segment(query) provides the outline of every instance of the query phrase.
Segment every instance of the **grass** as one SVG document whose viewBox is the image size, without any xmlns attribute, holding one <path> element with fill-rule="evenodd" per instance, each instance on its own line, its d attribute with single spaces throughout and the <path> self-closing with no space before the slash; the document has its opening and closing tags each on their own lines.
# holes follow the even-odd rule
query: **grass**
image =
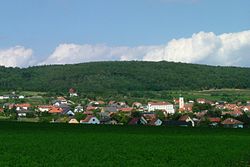
<svg viewBox="0 0 250 167">
<path fill-rule="evenodd" d="M 233 166 L 245 166 L 249 165 L 250 145 L 250 136 L 249 129 L 224 129 L 216 128 L 212 129 L 200 128 L 179 128 L 157 127 L 125 126 L 99 126 L 56 124 L 25 123 L 5 122 L 0 122 L 0 152 L 0 166 L 125 166 L 123 167 L 132 166 L 184 166 L 224 166 L 228 167 Z"/>
</svg>

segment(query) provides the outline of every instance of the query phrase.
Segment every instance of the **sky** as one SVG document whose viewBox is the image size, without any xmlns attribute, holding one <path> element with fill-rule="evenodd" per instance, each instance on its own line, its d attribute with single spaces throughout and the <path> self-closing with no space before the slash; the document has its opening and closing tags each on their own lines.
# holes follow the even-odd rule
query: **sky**
<svg viewBox="0 0 250 167">
<path fill-rule="evenodd" d="M 24 67 L 48 64 L 69 64 L 96 61 L 127 61 L 131 60 L 148 61 L 168 61 L 226 66 L 237 66 L 250 67 L 250 0 L 104 0 L 11 0 L 0 0 L 0 65 L 8 67 Z"/>
</svg>

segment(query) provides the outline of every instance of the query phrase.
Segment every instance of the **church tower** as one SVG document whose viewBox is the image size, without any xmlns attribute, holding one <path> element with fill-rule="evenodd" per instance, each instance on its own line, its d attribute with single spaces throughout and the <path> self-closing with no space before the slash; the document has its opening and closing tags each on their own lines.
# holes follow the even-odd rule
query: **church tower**
<svg viewBox="0 0 250 167">
<path fill-rule="evenodd" d="M 179 109 L 183 109 L 184 107 L 184 98 L 180 96 L 179 99 Z"/>
</svg>

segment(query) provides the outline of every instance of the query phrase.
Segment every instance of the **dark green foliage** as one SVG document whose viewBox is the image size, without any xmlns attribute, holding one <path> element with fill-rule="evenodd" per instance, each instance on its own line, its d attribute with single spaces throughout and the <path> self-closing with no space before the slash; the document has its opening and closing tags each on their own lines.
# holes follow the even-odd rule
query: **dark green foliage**
<svg viewBox="0 0 250 167">
<path fill-rule="evenodd" d="M 133 111 L 131 114 L 131 117 L 135 118 L 139 118 L 141 116 L 141 112 L 137 111 Z"/>
<path fill-rule="evenodd" d="M 66 93 L 70 87 L 74 87 L 83 95 L 91 96 L 90 92 L 95 92 L 101 95 L 108 93 L 113 94 L 117 93 L 122 94 L 126 92 L 141 91 L 181 90 L 198 90 L 214 88 L 250 88 L 250 68 L 222 67 L 179 63 L 165 62 L 140 62 L 132 61 L 130 62 L 99 62 L 70 65 L 60 65 L 42 66 L 26 68 L 25 69 L 0 67 L 0 87 L 4 90 L 25 90 L 51 92 L 59 93 L 63 92 Z M 166 94 L 162 94 L 160 98 L 172 98 L 171 95 Z M 138 92 L 134 92 L 133 96 L 143 96 Z M 150 93 L 145 96 L 150 97 Z M 225 96 L 226 100 L 231 100 Z"/>
<path fill-rule="evenodd" d="M 206 110 L 211 110 L 212 108 L 212 106 L 211 105 L 207 103 L 203 104 L 197 103 L 195 102 L 192 109 L 193 109 L 193 112 L 200 112 Z"/>
<path fill-rule="evenodd" d="M 160 166 L 164 167 L 168 166 L 172 167 L 189 166 L 216 167 L 230 167 L 247 166 L 249 163 L 249 154 L 250 136 L 249 129 L 231 129 L 209 128 L 173 128 L 161 127 L 139 126 L 103 126 L 99 125 L 95 126 L 83 125 L 55 124 L 0 122 L 0 148 L 1 152 L 0 157 L 0 167 L 11 166 L 43 167 L 46 166 L 60 167 L 65 166 L 131 166 Z"/>
<path fill-rule="evenodd" d="M 78 120 L 79 121 L 84 119 L 88 116 L 86 114 L 80 113 L 75 113 L 74 118 Z"/>
</svg>

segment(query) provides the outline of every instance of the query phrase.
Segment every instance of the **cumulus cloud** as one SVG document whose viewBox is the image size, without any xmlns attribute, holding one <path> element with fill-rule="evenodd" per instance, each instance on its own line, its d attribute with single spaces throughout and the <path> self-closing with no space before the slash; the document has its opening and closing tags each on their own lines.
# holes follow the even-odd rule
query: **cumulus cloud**
<svg viewBox="0 0 250 167">
<path fill-rule="evenodd" d="M 148 61 L 161 61 L 163 60 L 168 61 L 203 64 L 233 66 L 245 66 L 250 67 L 250 30 L 236 33 L 228 33 L 217 35 L 212 32 L 201 32 L 193 34 L 191 37 L 187 38 L 174 39 L 163 45 L 130 47 L 124 46 L 109 46 L 104 44 L 94 45 L 82 44 L 84 45 L 74 44 L 60 44 L 43 62 L 35 63 L 32 50 L 19 46 L 3 50 L 0 50 L 0 64 L 9 67 L 26 67 L 30 65 L 60 64 L 71 64 L 95 61 L 127 61 L 131 60 Z"/>
<path fill-rule="evenodd" d="M 132 60 L 155 61 L 160 61 L 164 60 L 169 61 L 191 63 L 197 63 L 215 65 L 250 66 L 250 62 L 248 60 L 250 57 L 249 53 L 250 51 L 250 30 L 236 33 L 228 33 L 217 35 L 212 32 L 201 32 L 194 34 L 189 38 L 174 39 L 164 45 L 152 46 L 148 46 L 128 47 L 124 46 L 120 47 L 113 47 L 105 45 L 93 45 L 61 44 L 55 50 L 45 61 L 39 64 L 68 64 L 86 62 L 95 61 L 118 60 Z"/>
<path fill-rule="evenodd" d="M 191 38 L 184 38 L 176 40 L 176 39 L 172 40 L 166 45 L 153 50 L 147 53 L 143 58 L 143 60 L 148 61 L 158 61 L 162 60 L 180 62 L 193 63 L 197 63 L 215 65 L 225 65 L 246 66 L 250 66 L 250 62 L 247 61 L 250 57 L 249 50 L 250 52 L 250 31 L 244 31 L 237 33 L 230 33 L 219 35 L 218 36 L 211 32 L 208 33 L 202 32 L 195 34 L 193 34 Z"/>
<path fill-rule="evenodd" d="M 26 67 L 33 64 L 32 56 L 33 52 L 32 49 L 27 49 L 21 46 L 18 46 L 14 47 L 6 49 L 1 49 L 0 52 L 0 66 L 13 67 Z"/>
<path fill-rule="evenodd" d="M 157 46 L 150 46 L 128 47 L 112 47 L 105 45 L 90 45 L 84 44 L 86 45 L 68 44 L 60 44 L 55 50 L 44 62 L 40 63 L 41 64 L 71 64 L 84 62 L 97 61 L 119 60 L 125 61 L 128 60 L 142 60 L 145 55 L 151 50 L 155 48 L 157 48 Z"/>
</svg>

